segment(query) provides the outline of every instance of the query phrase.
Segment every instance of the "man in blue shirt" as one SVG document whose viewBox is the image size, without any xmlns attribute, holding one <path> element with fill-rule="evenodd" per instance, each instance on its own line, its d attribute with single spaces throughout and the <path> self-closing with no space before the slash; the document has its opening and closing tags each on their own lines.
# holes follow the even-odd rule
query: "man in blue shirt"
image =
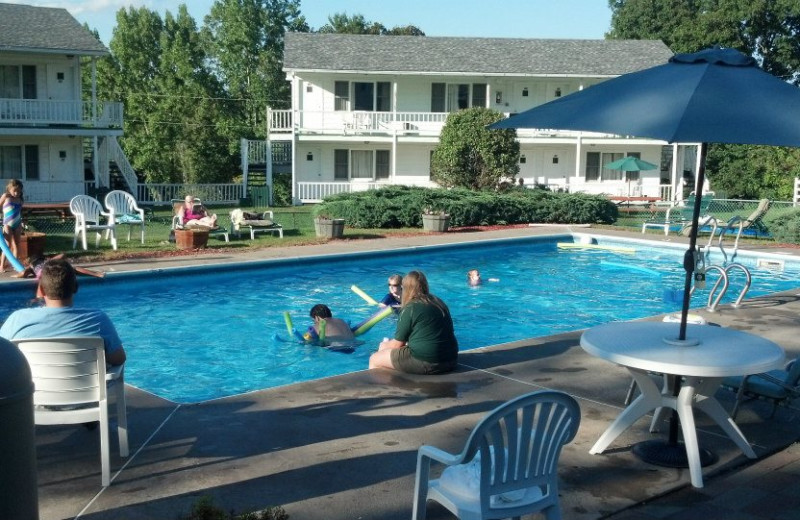
<svg viewBox="0 0 800 520">
<path fill-rule="evenodd" d="M 52 259 L 43 265 L 36 297 L 44 298 L 45 306 L 41 307 L 21 309 L 12 313 L 0 328 L 0 337 L 10 339 L 88 336 L 99 336 L 104 339 L 106 362 L 111 365 L 122 365 L 126 359 L 126 354 L 117 332 L 109 317 L 103 311 L 73 308 L 73 298 L 78 289 L 76 272 L 72 265 L 64 259 Z"/>
</svg>

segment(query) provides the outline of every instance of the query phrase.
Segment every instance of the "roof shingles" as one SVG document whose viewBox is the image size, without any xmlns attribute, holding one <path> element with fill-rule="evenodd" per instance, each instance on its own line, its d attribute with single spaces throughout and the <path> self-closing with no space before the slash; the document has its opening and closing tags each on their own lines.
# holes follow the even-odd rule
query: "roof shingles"
<svg viewBox="0 0 800 520">
<path fill-rule="evenodd" d="M 563 75 L 586 76 L 615 76 L 639 70 L 663 63 L 673 54 L 663 42 L 655 40 L 575 40 L 396 36 L 305 33 L 287 33 L 285 39 L 284 70 L 323 70 L 408 73 L 436 73 L 493 74 L 523 76 Z"/>
<path fill-rule="evenodd" d="M 27 5 L 0 3 L 0 51 L 56 53 L 60 52 L 79 55 L 108 55 L 109 51 L 94 35 L 80 24 L 66 9 L 37 7 Z"/>
</svg>

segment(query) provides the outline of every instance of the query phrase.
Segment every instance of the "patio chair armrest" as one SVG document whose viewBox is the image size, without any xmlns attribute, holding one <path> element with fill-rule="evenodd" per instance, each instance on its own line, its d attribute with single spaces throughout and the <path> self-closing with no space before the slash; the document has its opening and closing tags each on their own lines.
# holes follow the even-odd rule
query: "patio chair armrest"
<svg viewBox="0 0 800 520">
<path fill-rule="evenodd" d="M 790 393 L 798 394 L 800 392 L 800 388 L 787 384 L 786 382 L 767 373 L 760 373 L 746 376 L 743 380 L 742 387 L 745 387 L 748 379 L 755 377 L 765 380 L 780 387 Z"/>
<path fill-rule="evenodd" d="M 431 459 L 448 466 L 458 464 L 462 462 L 462 456 L 459 454 L 455 455 L 430 445 L 422 445 L 418 451 L 418 461 L 420 461 L 424 458 Z"/>
<path fill-rule="evenodd" d="M 111 365 L 106 368 L 106 381 L 111 381 L 121 379 L 124 375 L 124 363 L 120 365 Z"/>
<path fill-rule="evenodd" d="M 262 217 L 263 220 L 272 220 L 274 223 L 274 214 L 272 210 L 268 210 L 263 212 Z"/>
</svg>

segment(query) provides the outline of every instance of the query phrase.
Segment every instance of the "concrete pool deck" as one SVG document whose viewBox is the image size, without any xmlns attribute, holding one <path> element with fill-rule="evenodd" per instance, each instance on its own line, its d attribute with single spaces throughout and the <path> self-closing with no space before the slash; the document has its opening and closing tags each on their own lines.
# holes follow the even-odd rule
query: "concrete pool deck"
<svg viewBox="0 0 800 520">
<path fill-rule="evenodd" d="M 409 519 L 411 514 L 417 448 L 424 443 L 458 452 L 471 429 L 488 410 L 517 395 L 548 387 L 572 394 L 582 406 L 582 423 L 576 439 L 565 448 L 560 461 L 561 501 L 564 519 L 612 518 L 618 520 L 669 518 L 735 519 L 800 518 L 800 499 L 795 491 L 800 469 L 800 423 L 797 411 L 780 407 L 772 419 L 768 403 L 754 402 L 745 406 L 736 419 L 760 459 L 749 461 L 702 413 L 698 415 L 699 442 L 719 455 L 719 462 L 704 469 L 705 488 L 697 489 L 688 485 L 688 470 L 657 467 L 643 463 L 630 452 L 632 443 L 651 438 L 646 420 L 640 420 L 600 456 L 587 451 L 620 410 L 630 379 L 624 369 L 586 354 L 578 345 L 580 331 L 463 352 L 457 372 L 443 376 L 419 377 L 375 369 L 190 405 L 178 405 L 130 387 L 128 404 L 131 456 L 122 460 L 115 451 L 116 434 L 112 433 L 112 485 L 100 488 L 98 434 L 79 427 L 37 427 L 37 441 L 40 519 L 173 519 L 187 514 L 199 497 L 210 495 L 221 508 L 238 513 L 281 505 L 293 520 L 342 519 Z M 489 232 L 437 234 L 375 240 L 337 241 L 321 245 L 266 249 L 245 254 L 221 252 L 197 256 L 123 262 L 93 266 L 111 272 L 211 263 L 282 258 L 565 232 L 567 227 L 513 229 Z M 782 346 L 790 359 L 799 356 L 800 289 L 749 300 L 738 310 L 725 305 L 714 314 L 696 310 L 710 321 L 767 337 Z M 574 228 L 570 231 L 641 238 L 640 234 Z M 428 509 L 430 519 L 453 518 L 442 508 L 432 503 Z M 733 393 L 720 391 L 718 397 L 727 410 L 733 403 Z M 664 235 L 646 235 L 649 240 L 665 241 Z M 759 251 L 775 250 L 759 244 Z"/>
</svg>

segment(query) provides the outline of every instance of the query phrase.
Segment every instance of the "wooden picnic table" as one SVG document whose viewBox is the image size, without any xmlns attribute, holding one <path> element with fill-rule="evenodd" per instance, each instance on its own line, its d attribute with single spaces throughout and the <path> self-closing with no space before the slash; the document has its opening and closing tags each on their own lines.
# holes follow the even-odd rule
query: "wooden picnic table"
<svg viewBox="0 0 800 520">
<path fill-rule="evenodd" d="M 40 216 L 58 216 L 65 220 L 72 217 L 68 202 L 55 202 L 51 203 L 24 203 L 22 209 L 22 218 Z"/>
</svg>

